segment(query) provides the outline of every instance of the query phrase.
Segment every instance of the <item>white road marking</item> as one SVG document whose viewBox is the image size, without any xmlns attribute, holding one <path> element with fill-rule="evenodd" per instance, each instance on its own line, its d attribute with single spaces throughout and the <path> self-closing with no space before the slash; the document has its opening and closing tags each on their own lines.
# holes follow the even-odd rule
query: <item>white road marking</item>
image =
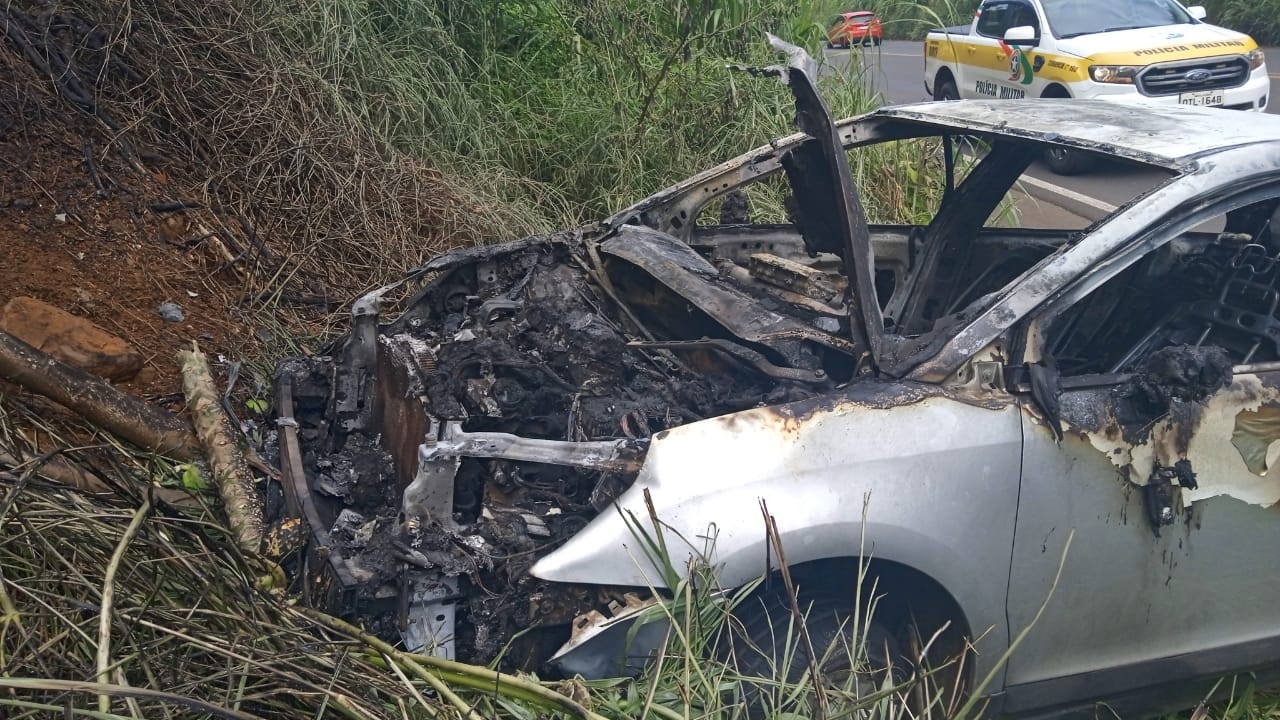
<svg viewBox="0 0 1280 720">
<path fill-rule="evenodd" d="M 1115 212 L 1119 207 L 1092 197 L 1046 181 L 1024 174 L 1018 181 L 1023 184 L 1038 188 L 1046 192 L 1053 193 L 1097 210 L 1108 215 Z"/>
</svg>

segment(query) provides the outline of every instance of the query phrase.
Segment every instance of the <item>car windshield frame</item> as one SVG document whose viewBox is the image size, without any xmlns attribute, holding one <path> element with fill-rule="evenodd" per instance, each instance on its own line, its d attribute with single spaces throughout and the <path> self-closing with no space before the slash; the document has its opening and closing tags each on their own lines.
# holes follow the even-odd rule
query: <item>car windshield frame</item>
<svg viewBox="0 0 1280 720">
<path fill-rule="evenodd" d="M 1120 3 L 1110 0 L 1042 0 L 1042 6 L 1047 26 L 1055 38 L 1066 39 L 1087 35 L 1129 29 L 1137 29 L 1197 23 L 1182 5 L 1174 0 L 1124 0 Z M 1140 8 L 1146 11 L 1145 16 L 1138 16 L 1124 11 Z M 1157 16 L 1166 13 L 1170 16 L 1164 19 Z"/>
</svg>

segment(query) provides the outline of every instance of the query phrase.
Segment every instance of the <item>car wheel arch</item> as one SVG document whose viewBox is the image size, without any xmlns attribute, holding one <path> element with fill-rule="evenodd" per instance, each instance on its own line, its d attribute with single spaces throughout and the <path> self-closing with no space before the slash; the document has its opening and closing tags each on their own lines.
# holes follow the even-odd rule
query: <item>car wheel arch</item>
<svg viewBox="0 0 1280 720">
<path fill-rule="evenodd" d="M 1072 96 L 1066 87 L 1058 83 L 1051 83 L 1042 93 L 1040 98 L 1065 99 L 1070 99 Z"/>
<path fill-rule="evenodd" d="M 958 88 L 958 84 L 952 72 L 947 67 L 942 67 L 935 76 L 933 86 L 934 100 L 940 100 L 939 93 L 939 88 L 945 83 L 950 82 Z"/>
<path fill-rule="evenodd" d="M 933 667 L 938 667 L 964 652 L 973 633 L 966 612 L 950 591 L 941 583 L 927 573 L 905 564 L 877 557 L 842 556 L 818 559 L 789 565 L 788 572 L 799 591 L 851 596 L 861 575 L 865 584 L 861 597 L 865 603 L 876 597 L 874 612 L 876 619 L 896 634 L 911 658 L 915 660 L 919 650 L 929 643 L 927 662 Z M 957 667 L 966 674 L 960 687 L 972 687 L 972 662 L 962 662 Z M 781 582 L 781 571 L 773 571 L 767 582 Z M 915 641 L 910 635 L 917 632 Z"/>
</svg>

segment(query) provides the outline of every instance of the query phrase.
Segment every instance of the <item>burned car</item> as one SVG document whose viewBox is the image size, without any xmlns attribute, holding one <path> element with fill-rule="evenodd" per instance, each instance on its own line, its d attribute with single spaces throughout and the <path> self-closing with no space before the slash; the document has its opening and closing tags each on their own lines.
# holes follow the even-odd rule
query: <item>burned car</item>
<svg viewBox="0 0 1280 720">
<path fill-rule="evenodd" d="M 805 595 L 850 605 L 864 569 L 880 597 L 870 630 L 907 648 L 906 634 L 929 636 L 940 627 L 974 650 L 963 681 L 991 696 L 993 710 L 1012 716 L 1196 698 L 1221 674 L 1266 670 L 1280 659 L 1280 515 L 1280 444 L 1280 238 L 1269 225 L 1280 201 L 1280 120 L 1266 116 L 1076 101 L 954 102 L 898 106 L 834 123 L 814 88 L 812 60 L 794 50 L 787 66 L 770 69 L 791 86 L 801 131 L 681 182 L 590 228 L 449 253 L 355 303 L 349 332 L 326 357 L 287 362 L 280 372 L 284 472 L 316 537 L 309 562 L 331 600 L 409 647 L 469 660 L 535 665 L 551 658 L 567 673 L 606 675 L 653 649 L 654 634 L 615 631 L 668 582 L 637 542 L 635 519 L 659 518 L 675 568 L 701 554 L 731 589 L 777 569 L 781 556 Z M 1009 192 L 1047 146 L 1080 150 L 1158 170 L 1165 179 L 1097 222 L 1071 229 L 1004 227 L 992 222 Z M 930 221 L 914 226 L 869 224 L 849 163 L 862 152 L 893 142 L 922 143 L 938 156 L 946 193 Z M 789 189 L 790 223 L 708 222 L 706 210 L 732 193 L 770 183 Z M 782 555 L 771 546 L 760 501 L 772 517 Z M 531 630 L 559 628 L 532 641 Z"/>
</svg>

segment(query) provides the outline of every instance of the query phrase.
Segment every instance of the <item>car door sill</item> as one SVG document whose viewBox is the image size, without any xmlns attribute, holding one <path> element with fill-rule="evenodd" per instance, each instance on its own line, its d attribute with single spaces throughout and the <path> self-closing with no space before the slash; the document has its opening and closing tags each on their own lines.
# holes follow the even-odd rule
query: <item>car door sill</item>
<svg viewBox="0 0 1280 720">
<path fill-rule="evenodd" d="M 1218 678 L 1230 673 L 1248 674 L 1252 668 L 1260 686 L 1273 685 L 1280 681 L 1280 635 L 1264 639 L 1078 674 L 1006 687 L 1001 710 L 1003 715 L 1024 718 L 1047 716 L 1061 717 L 1082 714 L 1094 716 L 1096 707 L 1103 704 L 1123 717 L 1136 712 L 1146 714 L 1187 707 L 1203 700 Z M 1218 694 L 1231 692 L 1232 683 L 1228 681 L 1219 685 Z"/>
</svg>

